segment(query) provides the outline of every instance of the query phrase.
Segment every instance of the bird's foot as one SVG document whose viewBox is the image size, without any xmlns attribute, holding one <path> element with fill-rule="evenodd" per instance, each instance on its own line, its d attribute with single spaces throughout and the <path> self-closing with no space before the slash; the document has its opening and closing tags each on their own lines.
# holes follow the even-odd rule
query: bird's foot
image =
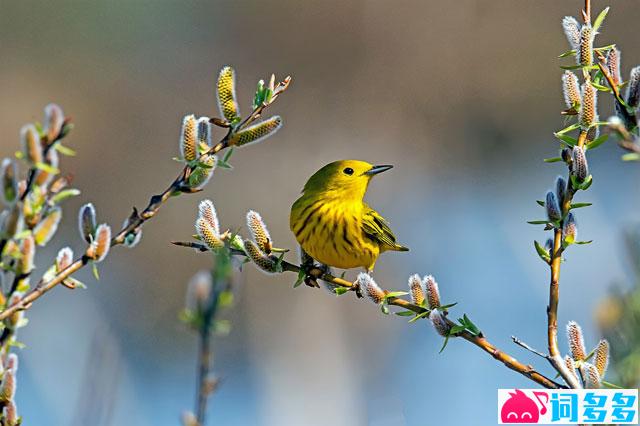
<svg viewBox="0 0 640 426">
<path fill-rule="evenodd" d="M 363 295 L 362 290 L 357 280 L 355 282 L 354 280 L 351 290 L 354 291 L 358 299 L 359 298 L 363 298 Z"/>
<path fill-rule="evenodd" d="M 331 272 L 331 270 L 329 266 L 322 264 L 316 264 L 312 262 L 310 263 L 303 263 L 302 267 L 303 267 L 306 275 L 304 280 L 305 284 L 311 287 L 319 288 L 318 279 L 320 279 L 322 276 Z"/>
</svg>

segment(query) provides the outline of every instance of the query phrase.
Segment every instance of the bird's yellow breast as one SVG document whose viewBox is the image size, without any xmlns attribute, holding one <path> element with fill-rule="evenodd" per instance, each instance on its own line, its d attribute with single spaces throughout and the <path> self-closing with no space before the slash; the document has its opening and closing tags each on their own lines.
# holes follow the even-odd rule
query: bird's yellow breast
<svg viewBox="0 0 640 426">
<path fill-rule="evenodd" d="M 302 249 L 316 260 L 330 266 L 345 269 L 363 267 L 372 270 L 380 251 L 379 245 L 366 236 L 362 230 L 362 217 L 364 208 L 362 202 L 345 201 L 337 198 L 328 197 L 308 197 L 304 195 L 293 204 L 290 219 L 290 227 Z"/>
</svg>

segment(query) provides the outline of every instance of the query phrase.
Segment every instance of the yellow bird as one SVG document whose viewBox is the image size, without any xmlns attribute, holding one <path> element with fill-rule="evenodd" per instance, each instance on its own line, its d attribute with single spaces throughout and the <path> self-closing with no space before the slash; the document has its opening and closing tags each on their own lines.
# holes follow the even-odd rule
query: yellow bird
<svg viewBox="0 0 640 426">
<path fill-rule="evenodd" d="M 409 250 L 396 242 L 396 238 L 383 217 L 363 201 L 367 188 L 372 177 L 391 168 L 391 165 L 374 166 L 364 161 L 352 160 L 343 160 L 330 163 L 318 170 L 306 183 L 301 196 L 292 206 L 290 217 L 290 227 L 303 251 L 311 257 L 325 265 L 345 269 L 364 267 L 368 271 L 372 271 L 380 253 L 388 250 L 401 251 Z"/>
</svg>

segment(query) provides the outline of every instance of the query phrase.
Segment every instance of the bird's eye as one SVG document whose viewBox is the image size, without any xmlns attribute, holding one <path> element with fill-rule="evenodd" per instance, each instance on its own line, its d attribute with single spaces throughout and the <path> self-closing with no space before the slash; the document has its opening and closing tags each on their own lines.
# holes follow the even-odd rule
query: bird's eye
<svg viewBox="0 0 640 426">
<path fill-rule="evenodd" d="M 348 167 L 343 170 L 343 172 L 347 175 L 351 175 L 355 172 L 354 171 L 352 168 Z"/>
</svg>

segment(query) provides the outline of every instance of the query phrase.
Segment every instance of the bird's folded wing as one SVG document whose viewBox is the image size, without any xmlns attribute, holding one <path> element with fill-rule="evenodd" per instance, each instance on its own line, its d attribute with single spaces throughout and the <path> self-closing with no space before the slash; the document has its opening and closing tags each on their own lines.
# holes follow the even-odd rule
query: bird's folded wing
<svg viewBox="0 0 640 426">
<path fill-rule="evenodd" d="M 385 219 L 377 212 L 365 204 L 365 210 L 363 215 L 362 226 L 364 233 L 368 235 L 372 239 L 382 244 L 392 247 L 397 247 L 396 238 Z"/>
</svg>

